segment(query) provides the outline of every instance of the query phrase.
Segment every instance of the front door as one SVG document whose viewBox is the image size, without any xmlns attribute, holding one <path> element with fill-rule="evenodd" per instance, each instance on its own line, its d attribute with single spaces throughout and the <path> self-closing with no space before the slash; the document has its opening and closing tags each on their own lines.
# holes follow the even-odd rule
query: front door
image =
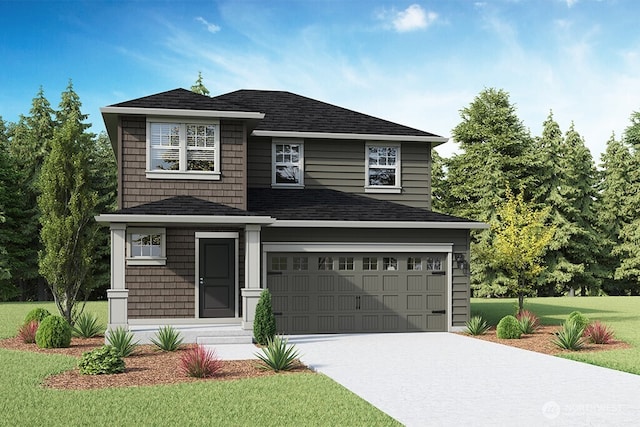
<svg viewBox="0 0 640 427">
<path fill-rule="evenodd" d="M 235 239 L 199 239 L 199 265 L 200 317 L 235 317 Z"/>
</svg>

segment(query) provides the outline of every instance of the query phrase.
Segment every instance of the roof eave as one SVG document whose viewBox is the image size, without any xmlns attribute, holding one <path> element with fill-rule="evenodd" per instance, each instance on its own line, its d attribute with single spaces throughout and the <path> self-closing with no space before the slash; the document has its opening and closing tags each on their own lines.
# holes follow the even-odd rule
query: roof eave
<svg viewBox="0 0 640 427">
<path fill-rule="evenodd" d="M 313 132 L 283 131 L 257 130 L 252 131 L 252 136 L 278 137 L 285 138 L 320 139 L 362 140 L 377 141 L 408 142 L 423 142 L 430 143 L 435 146 L 448 142 L 448 138 L 437 136 L 403 135 L 366 134 L 354 133 Z"/>
<path fill-rule="evenodd" d="M 488 224 L 480 222 L 449 222 L 427 221 L 342 221 L 320 220 L 277 220 L 269 226 L 276 227 L 303 228 L 400 228 L 423 229 L 485 229 L 490 228 Z"/>
<path fill-rule="evenodd" d="M 275 222 L 274 218 L 267 216 L 249 216 L 201 215 L 154 215 L 132 214 L 103 214 L 95 217 L 96 222 L 105 224 L 112 223 L 145 224 L 222 224 L 243 225 L 247 224 L 264 225 L 270 225 Z"/>
</svg>

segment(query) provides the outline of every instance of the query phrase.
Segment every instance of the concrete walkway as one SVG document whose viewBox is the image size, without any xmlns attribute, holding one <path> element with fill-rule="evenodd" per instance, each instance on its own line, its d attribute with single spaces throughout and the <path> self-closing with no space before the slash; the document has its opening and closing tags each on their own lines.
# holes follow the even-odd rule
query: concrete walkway
<svg viewBox="0 0 640 427">
<path fill-rule="evenodd" d="M 631 426 L 640 423 L 640 376 L 621 372 L 448 333 L 308 335 L 291 337 L 289 341 L 299 348 L 304 363 L 336 381 L 407 426 Z"/>
</svg>

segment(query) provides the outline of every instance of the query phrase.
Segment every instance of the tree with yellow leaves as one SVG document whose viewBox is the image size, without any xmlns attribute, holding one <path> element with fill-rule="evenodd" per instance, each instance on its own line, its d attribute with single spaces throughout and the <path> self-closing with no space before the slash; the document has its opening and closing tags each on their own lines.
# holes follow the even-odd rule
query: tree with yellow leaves
<svg viewBox="0 0 640 427">
<path fill-rule="evenodd" d="M 543 258 L 549 244 L 554 237 L 555 227 L 546 224 L 550 208 L 539 210 L 535 209 L 533 204 L 525 201 L 522 190 L 515 196 L 508 186 L 506 192 L 506 201 L 497 207 L 495 219 L 491 223 L 491 228 L 494 236 L 493 243 L 488 250 L 489 263 L 495 268 L 500 269 L 512 279 L 508 286 L 510 293 L 518 296 L 519 311 L 523 309 L 524 297 L 532 293 L 535 289 L 538 276 L 544 271 Z"/>
</svg>

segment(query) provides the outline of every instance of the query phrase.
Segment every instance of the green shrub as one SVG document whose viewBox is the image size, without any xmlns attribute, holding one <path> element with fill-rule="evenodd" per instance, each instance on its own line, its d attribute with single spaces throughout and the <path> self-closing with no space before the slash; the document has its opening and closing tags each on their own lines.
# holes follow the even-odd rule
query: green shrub
<svg viewBox="0 0 640 427">
<path fill-rule="evenodd" d="M 210 350 L 201 345 L 197 345 L 188 349 L 180 358 L 180 369 L 186 376 L 198 378 L 203 378 L 212 377 L 222 368 L 223 364 L 222 360 L 217 355 L 215 349 Z"/>
<path fill-rule="evenodd" d="M 97 316 L 87 313 L 82 313 L 76 320 L 72 331 L 74 336 L 86 338 L 91 338 L 96 336 L 104 332 L 105 326 L 98 323 Z"/>
<path fill-rule="evenodd" d="M 551 342 L 560 348 L 574 351 L 579 350 L 584 346 L 584 340 L 582 336 L 585 329 L 579 324 L 573 320 L 569 319 L 563 323 L 561 330 L 556 333 L 556 337 Z"/>
<path fill-rule="evenodd" d="M 178 350 L 183 341 L 183 339 L 180 332 L 178 331 L 170 325 L 166 325 L 168 326 L 161 327 L 155 335 L 155 337 L 149 340 L 159 349 L 163 351 L 174 351 Z"/>
<path fill-rule="evenodd" d="M 513 315 L 507 315 L 501 319 L 496 328 L 497 332 L 497 337 L 503 339 L 520 339 L 522 332 L 518 321 Z"/>
<path fill-rule="evenodd" d="M 516 318 L 518 321 L 520 329 L 523 334 L 534 334 L 539 328 L 539 318 L 533 313 L 527 310 L 522 310 L 517 314 Z"/>
<path fill-rule="evenodd" d="M 588 318 L 578 311 L 573 311 L 575 312 L 570 313 L 567 319 L 567 321 L 571 321 L 575 322 L 577 326 L 584 330 L 590 322 Z"/>
<path fill-rule="evenodd" d="M 276 333 L 276 326 L 275 317 L 273 313 L 271 299 L 271 295 L 268 289 L 263 289 L 256 307 L 256 311 L 253 326 L 254 337 L 257 343 L 261 345 L 266 345 L 269 340 L 273 339 Z"/>
<path fill-rule="evenodd" d="M 133 333 L 121 327 L 118 327 L 109 331 L 107 335 L 107 343 L 116 349 L 117 353 L 121 357 L 126 357 L 132 354 L 136 348 L 139 343 L 138 341 L 134 342 L 134 337 Z"/>
<path fill-rule="evenodd" d="M 71 328 L 67 321 L 63 317 L 56 315 L 49 315 L 40 324 L 36 333 L 36 344 L 41 348 L 61 348 L 70 346 L 72 333 Z"/>
<path fill-rule="evenodd" d="M 466 333 L 470 335 L 484 335 L 490 327 L 485 320 L 479 315 L 473 317 L 465 323 L 466 327 Z"/>
<path fill-rule="evenodd" d="M 125 370 L 125 362 L 119 355 L 117 350 L 111 346 L 105 345 L 91 351 L 83 353 L 83 354 L 78 364 L 80 373 L 86 375 L 114 374 L 124 372 Z"/>
<path fill-rule="evenodd" d="M 47 317 L 51 315 L 51 313 L 47 310 L 43 308 L 39 307 L 37 307 L 28 312 L 24 320 L 24 324 L 26 324 L 34 320 L 40 323 Z"/>
<path fill-rule="evenodd" d="M 290 370 L 296 365 L 296 361 L 299 357 L 299 353 L 294 345 L 289 345 L 287 339 L 281 336 L 276 336 L 272 339 L 268 339 L 267 346 L 261 349 L 262 353 L 254 353 L 264 364 L 261 368 L 270 369 L 276 372 L 283 370 Z"/>
</svg>

